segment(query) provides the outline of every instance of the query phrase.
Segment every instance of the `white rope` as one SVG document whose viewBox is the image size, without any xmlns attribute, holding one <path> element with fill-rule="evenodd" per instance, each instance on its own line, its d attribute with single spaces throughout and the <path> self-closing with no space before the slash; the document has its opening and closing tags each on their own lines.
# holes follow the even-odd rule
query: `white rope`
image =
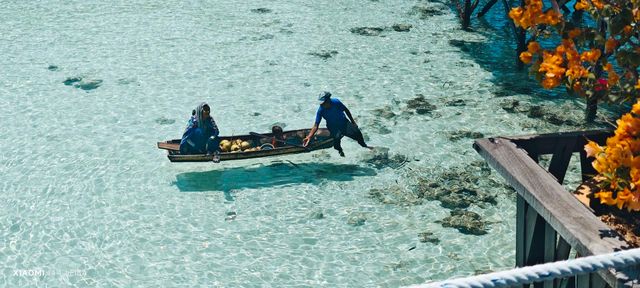
<svg viewBox="0 0 640 288">
<path fill-rule="evenodd" d="M 505 287 L 532 283 L 560 278 L 564 278 L 577 275 L 592 273 L 598 270 L 613 268 L 617 269 L 640 263 L 640 248 L 611 253 L 585 257 L 569 260 L 541 264 L 481 275 L 438 282 L 415 285 L 410 287 L 440 287 L 444 288 L 463 287 L 485 288 L 492 287 Z"/>
</svg>

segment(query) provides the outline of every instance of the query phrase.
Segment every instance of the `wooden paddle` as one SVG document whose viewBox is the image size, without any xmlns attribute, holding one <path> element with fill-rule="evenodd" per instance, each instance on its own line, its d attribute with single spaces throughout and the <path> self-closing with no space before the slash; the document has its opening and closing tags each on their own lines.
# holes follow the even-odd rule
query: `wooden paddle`
<svg viewBox="0 0 640 288">
<path fill-rule="evenodd" d="M 289 143 L 283 140 L 277 139 L 274 140 L 277 141 L 277 142 L 296 147 L 302 148 L 306 150 L 309 150 L 309 148 L 302 145 L 297 144 Z M 264 135 L 254 132 L 250 132 L 250 135 L 257 137 L 263 138 L 267 138 L 274 139 L 274 137 L 272 136 L 268 136 Z"/>
</svg>

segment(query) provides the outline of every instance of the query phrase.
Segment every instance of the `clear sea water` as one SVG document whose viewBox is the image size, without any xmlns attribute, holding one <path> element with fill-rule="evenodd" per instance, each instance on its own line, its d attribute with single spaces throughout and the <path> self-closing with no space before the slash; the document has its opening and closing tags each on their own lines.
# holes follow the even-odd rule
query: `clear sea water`
<svg viewBox="0 0 640 288">
<path fill-rule="evenodd" d="M 417 1 L 135 1 L 4 1 L 0 10 L 0 102 L 0 287 L 396 287 L 510 268 L 514 266 L 515 196 L 496 173 L 482 176 L 481 190 L 497 197 L 496 205 L 472 205 L 468 208 L 490 223 L 485 235 L 469 235 L 436 223 L 451 213 L 437 201 L 403 202 L 384 203 L 369 196 L 372 189 L 411 194 L 420 179 L 435 179 L 447 171 L 481 173 L 470 164 L 482 160 L 472 148 L 473 137 L 451 138 L 461 132 L 480 132 L 484 137 L 574 130 L 589 127 L 581 124 L 583 101 L 536 89 L 522 72 L 513 72 L 511 33 L 498 12 L 481 21 L 474 20 L 474 32 L 460 31 L 457 16 L 441 2 Z M 311 127 L 317 106 L 315 96 L 326 89 L 350 108 L 371 145 L 386 148 L 396 165 L 384 165 L 372 160 L 377 156 L 347 138 L 343 142 L 347 157 L 341 158 L 331 149 L 304 154 L 220 163 L 170 163 L 156 142 L 180 137 L 192 109 L 203 100 L 211 104 L 213 115 L 225 136 L 269 131 L 275 123 L 292 130 Z M 511 113 L 500 106 L 517 100 L 523 105 L 537 105 L 576 122 L 555 125 L 524 113 Z M 435 108 L 431 113 L 407 115 L 407 102 L 421 94 Z M 377 36 L 365 36 L 350 32 L 357 27 L 387 27 Z M 420 242 L 419 232 L 431 231 L 440 243 Z M 421 17 L 415 6 L 435 9 L 439 15 Z M 393 24 L 412 24 L 409 32 L 393 31 Z M 399 116 L 382 117 L 380 108 Z M 66 84 L 62 83 L 75 77 L 84 81 Z"/>
</svg>

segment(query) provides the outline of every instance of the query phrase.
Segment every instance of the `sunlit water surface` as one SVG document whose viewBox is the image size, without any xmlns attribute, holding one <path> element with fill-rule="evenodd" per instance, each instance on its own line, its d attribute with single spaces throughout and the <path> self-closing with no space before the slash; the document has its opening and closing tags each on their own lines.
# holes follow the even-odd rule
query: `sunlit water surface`
<svg viewBox="0 0 640 288">
<path fill-rule="evenodd" d="M 4 1 L 0 14 L 0 65 L 3 69 L 0 85 L 2 139 L 0 147 L 0 287 L 135 287 L 258 286 L 393 287 L 505 269 L 514 266 L 515 197 L 496 173 L 489 173 L 472 147 L 473 138 L 582 129 L 581 101 L 547 94 L 531 87 L 523 73 L 513 73 L 508 29 L 475 22 L 475 32 L 460 31 L 457 17 L 443 3 L 422 1 L 363 1 L 96 1 Z M 225 136 L 269 131 L 274 123 L 290 129 L 310 128 L 317 108 L 315 95 L 327 89 L 348 106 L 376 152 L 370 152 L 348 139 L 343 141 L 347 157 L 341 158 L 331 149 L 304 154 L 220 163 L 170 163 L 155 142 L 180 137 L 192 109 L 202 100 L 211 104 L 214 118 Z M 485 235 L 465 234 L 437 222 L 451 214 L 438 200 L 411 199 L 421 178 L 446 185 L 476 185 L 476 190 L 496 197 L 495 204 L 474 203 L 466 209 L 478 213 L 487 224 Z M 552 109 L 543 116 L 502 108 L 517 100 L 522 104 Z M 433 108 L 422 115 L 408 105 L 421 94 Z M 376 36 L 364 36 L 350 31 L 361 26 L 385 28 Z M 554 113 L 574 122 L 550 124 L 544 119 Z M 393 191 L 389 201 L 374 197 L 372 191 Z M 410 32 L 398 32 L 391 27 L 396 24 L 411 24 Z M 430 232 L 438 241 L 422 242 L 419 233 Z M 476 176 L 477 183 L 466 183 L 460 174 Z M 503 39 L 489 39 L 487 35 L 502 35 Z M 388 148 L 388 157 L 378 154 Z"/>
</svg>

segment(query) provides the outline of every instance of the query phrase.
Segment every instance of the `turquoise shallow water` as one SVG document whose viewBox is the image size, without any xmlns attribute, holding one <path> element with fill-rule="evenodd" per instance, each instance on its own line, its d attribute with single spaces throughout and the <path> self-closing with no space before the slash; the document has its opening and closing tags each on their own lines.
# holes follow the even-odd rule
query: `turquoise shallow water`
<svg viewBox="0 0 640 288">
<path fill-rule="evenodd" d="M 0 37 L 2 76 L 0 80 L 0 124 L 3 128 L 0 161 L 0 287 L 44 286 L 48 287 L 293 286 L 371 286 L 394 287 L 512 267 L 514 261 L 515 197 L 494 172 L 488 176 L 470 163 L 482 160 L 471 147 L 472 138 L 451 136 L 475 131 L 487 136 L 573 130 L 585 127 L 578 121 L 554 125 L 527 113 L 511 113 L 501 107 L 505 102 L 539 106 L 570 119 L 581 119 L 581 103 L 577 100 L 525 94 L 500 84 L 527 87 L 522 77 L 509 81 L 477 58 L 497 52 L 468 49 L 491 41 L 481 32 L 459 31 L 456 17 L 443 3 L 419 1 L 254 1 L 250 2 L 162 1 L 115 1 L 108 3 L 80 1 L 5 1 L 0 12 Z M 155 142 L 180 137 L 191 110 L 201 101 L 208 101 L 223 135 L 268 131 L 276 122 L 290 130 L 310 127 L 316 108 L 315 95 L 328 89 L 351 109 L 371 145 L 387 148 L 392 165 L 376 162 L 377 156 L 347 139 L 343 143 L 348 157 L 340 159 L 333 149 L 284 157 L 221 163 L 170 164 L 163 151 L 156 149 Z M 491 180 L 474 183 L 496 198 L 496 204 L 474 204 L 467 208 L 491 223 L 484 236 L 468 235 L 435 222 L 450 214 L 438 201 L 409 201 L 419 179 L 433 179 L 448 171 L 464 171 Z M 361 36 L 349 30 L 358 27 L 390 27 L 395 24 L 412 24 L 409 33 L 387 28 L 377 36 Z M 429 113 L 409 115 L 407 105 L 420 94 L 434 107 Z M 380 201 L 371 195 L 371 190 L 394 191 L 397 201 Z M 440 243 L 421 243 L 418 234 L 429 230 Z M 437 10 L 439 15 L 421 17 L 415 6 Z M 83 87 L 62 84 L 72 77 L 83 77 Z"/>
</svg>

